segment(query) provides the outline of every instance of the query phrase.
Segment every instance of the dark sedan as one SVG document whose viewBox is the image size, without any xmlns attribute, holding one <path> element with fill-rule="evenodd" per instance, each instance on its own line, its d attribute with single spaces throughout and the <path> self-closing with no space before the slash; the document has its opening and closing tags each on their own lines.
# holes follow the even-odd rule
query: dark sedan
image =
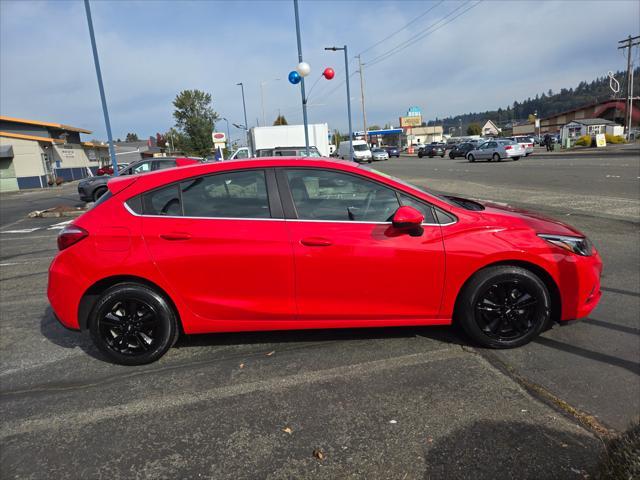
<svg viewBox="0 0 640 480">
<path fill-rule="evenodd" d="M 177 158 L 171 157 L 158 157 L 152 158 L 142 159 L 132 163 L 128 166 L 119 171 L 119 175 L 129 175 L 142 173 L 191 164 L 198 163 L 198 160 L 184 157 Z M 87 202 L 94 202 L 107 191 L 107 183 L 112 177 L 108 175 L 89 177 L 82 180 L 78 183 L 78 192 L 81 200 Z"/>
<path fill-rule="evenodd" d="M 438 156 L 443 157 L 445 156 L 446 146 L 439 144 L 430 144 L 419 149 L 418 154 L 419 159 L 425 156 L 431 157 Z"/>
<path fill-rule="evenodd" d="M 454 146 L 449 152 L 449 156 L 452 160 L 458 157 L 466 158 L 468 152 L 475 148 L 475 144 L 465 142 Z"/>
<path fill-rule="evenodd" d="M 389 147 L 383 147 L 387 152 L 390 158 L 393 157 L 395 157 L 399 158 L 400 154 L 400 149 L 397 147 L 391 146 L 387 146 Z"/>
</svg>

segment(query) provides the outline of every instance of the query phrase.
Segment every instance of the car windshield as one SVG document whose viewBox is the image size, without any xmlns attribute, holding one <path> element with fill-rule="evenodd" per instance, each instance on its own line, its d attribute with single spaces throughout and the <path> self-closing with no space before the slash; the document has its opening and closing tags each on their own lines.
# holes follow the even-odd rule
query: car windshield
<svg viewBox="0 0 640 480">
<path fill-rule="evenodd" d="M 363 144 L 355 144 L 357 145 L 353 145 L 354 152 L 355 151 L 365 151 L 369 149 L 367 145 Z"/>
<path fill-rule="evenodd" d="M 386 151 L 382 149 L 373 149 L 372 152 L 375 153 L 386 153 Z"/>
<path fill-rule="evenodd" d="M 374 173 L 388 179 L 390 179 L 400 184 L 421 192 L 436 198 L 445 203 L 452 206 L 458 206 L 460 205 L 444 196 L 433 192 L 424 188 L 420 187 L 401 179 L 383 172 L 377 170 L 369 166 L 361 165 L 358 167 Z"/>
</svg>

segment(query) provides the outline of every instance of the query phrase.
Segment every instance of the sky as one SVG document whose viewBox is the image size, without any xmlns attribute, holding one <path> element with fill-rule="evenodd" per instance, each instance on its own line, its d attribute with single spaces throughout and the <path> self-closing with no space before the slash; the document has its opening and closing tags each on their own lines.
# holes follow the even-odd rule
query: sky
<svg viewBox="0 0 640 480">
<path fill-rule="evenodd" d="M 330 129 L 347 130 L 344 52 L 324 51 L 324 47 L 348 45 L 353 129 L 362 130 L 361 90 L 356 55 L 360 54 L 363 63 L 367 124 L 398 126 L 398 119 L 411 106 L 421 107 L 424 120 L 503 107 L 551 89 L 567 88 L 626 67 L 626 56 L 617 48 L 619 40 L 640 34 L 640 1 L 602 1 L 438 0 L 364 1 L 299 0 L 303 57 L 312 66 L 307 82 L 309 123 L 328 123 Z M 298 63 L 293 1 L 161 1 L 91 0 L 91 8 L 114 139 L 135 131 L 141 139 L 174 126 L 172 101 L 182 89 L 200 89 L 212 94 L 214 109 L 232 123 L 244 124 L 239 81 L 244 83 L 249 127 L 264 123 L 271 125 L 280 111 L 290 123 L 302 123 L 300 88 L 287 82 L 287 75 Z M 66 124 L 93 130 L 89 138 L 107 139 L 83 1 L 59 1 L 0 0 L 0 114 Z M 320 76 L 325 67 L 334 67 L 337 76 L 329 81 Z M 243 133 L 231 125 L 231 138 L 238 138 Z M 226 123 L 220 120 L 215 128 L 226 132 Z"/>
</svg>

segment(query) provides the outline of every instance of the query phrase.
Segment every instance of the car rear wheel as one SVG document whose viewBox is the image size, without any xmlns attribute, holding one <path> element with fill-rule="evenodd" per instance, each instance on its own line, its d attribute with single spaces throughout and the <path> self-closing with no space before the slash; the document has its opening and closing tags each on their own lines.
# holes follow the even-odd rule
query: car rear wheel
<svg viewBox="0 0 640 480">
<path fill-rule="evenodd" d="M 175 342 L 179 333 L 175 314 L 164 297 L 149 287 L 136 283 L 122 283 L 109 288 L 101 295 L 93 309 L 89 319 L 89 328 L 92 340 L 98 349 L 110 360 L 116 363 L 126 365 L 140 365 L 150 363 L 162 357 Z"/>
<path fill-rule="evenodd" d="M 516 161 L 520 159 L 520 157 L 518 156 L 514 157 L 511 158 L 515 161 Z"/>
<path fill-rule="evenodd" d="M 418 153 L 418 157 L 421 158 L 424 156 L 420 153 Z"/>
<path fill-rule="evenodd" d="M 470 338 L 482 346 L 492 348 L 512 348 L 526 344 L 538 335 L 546 326 L 550 319 L 550 295 L 544 283 L 534 273 L 521 267 L 505 265 L 486 268 L 475 274 L 462 291 L 456 306 L 456 319 Z"/>
<path fill-rule="evenodd" d="M 473 154 L 469 154 L 468 157 L 467 156 L 469 162 L 475 162 L 475 158 Z"/>
<path fill-rule="evenodd" d="M 455 155 L 452 153 L 450 153 L 449 156 L 450 159 L 455 159 Z"/>
<path fill-rule="evenodd" d="M 95 190 L 93 194 L 93 200 L 94 202 L 98 200 L 102 195 L 106 193 L 107 189 L 106 187 L 100 187 Z"/>
<path fill-rule="evenodd" d="M 494 153 L 492 157 L 492 160 L 498 162 L 502 161 L 501 160 L 501 158 L 499 154 L 498 153 Z"/>
</svg>

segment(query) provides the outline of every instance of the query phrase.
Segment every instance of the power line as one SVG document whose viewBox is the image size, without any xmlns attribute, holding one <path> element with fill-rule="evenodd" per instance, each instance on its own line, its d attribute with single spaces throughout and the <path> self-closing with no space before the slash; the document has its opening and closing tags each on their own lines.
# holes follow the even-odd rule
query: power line
<svg viewBox="0 0 640 480">
<path fill-rule="evenodd" d="M 444 2 L 444 0 L 440 1 L 406 24 L 403 27 L 377 42 L 363 50 L 359 54 L 359 56 L 363 54 L 399 33 L 411 25 L 416 22 L 430 12 L 435 8 Z"/>
<path fill-rule="evenodd" d="M 367 62 L 367 66 L 372 66 L 383 61 L 410 46 L 420 40 L 434 33 L 469 11 L 479 5 L 483 0 L 476 1 L 477 2 L 451 18 L 449 18 L 470 2 L 467 2 L 462 4 L 448 14 L 425 29 L 424 28 L 423 33 L 407 41 L 401 43 L 382 54 Z M 435 26 L 444 21 L 444 20 L 448 20 L 435 28 Z"/>
</svg>

